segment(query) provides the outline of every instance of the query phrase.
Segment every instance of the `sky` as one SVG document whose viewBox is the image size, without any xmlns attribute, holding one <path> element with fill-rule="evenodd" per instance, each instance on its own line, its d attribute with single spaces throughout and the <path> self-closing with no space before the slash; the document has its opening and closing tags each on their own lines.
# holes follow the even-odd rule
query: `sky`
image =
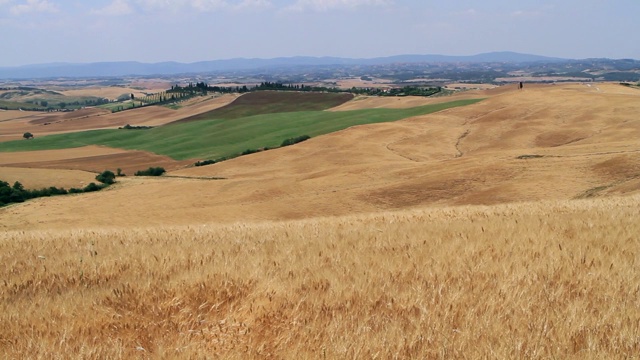
<svg viewBox="0 0 640 360">
<path fill-rule="evenodd" d="M 236 58 L 267 58 L 297 56 L 330 56 L 356 58 L 367 58 L 408 54 L 470 55 L 495 51 L 512 51 L 530 54 L 577 59 L 599 57 L 640 59 L 640 0 L 338 0 L 4 0 L 0 0 L 0 67 L 59 62 L 82 63 L 112 61 L 137 61 L 151 63 L 166 61 L 190 62 Z"/>
</svg>

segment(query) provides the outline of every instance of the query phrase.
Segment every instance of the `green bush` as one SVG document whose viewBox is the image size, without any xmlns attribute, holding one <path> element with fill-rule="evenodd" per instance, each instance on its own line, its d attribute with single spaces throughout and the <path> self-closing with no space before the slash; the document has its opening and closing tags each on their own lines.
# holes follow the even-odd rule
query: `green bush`
<svg viewBox="0 0 640 360">
<path fill-rule="evenodd" d="M 83 192 L 92 192 L 101 190 L 103 187 L 104 186 L 100 186 L 92 182 L 83 189 Z"/>
<path fill-rule="evenodd" d="M 105 170 L 100 174 L 95 177 L 96 180 L 104 184 L 110 185 L 111 184 L 115 183 L 115 179 L 116 175 L 111 171 L 109 170 Z"/>
<path fill-rule="evenodd" d="M 282 142 L 281 147 L 289 146 L 297 143 L 302 142 L 311 138 L 307 135 L 303 135 L 294 138 L 290 138 L 286 139 Z"/>
<path fill-rule="evenodd" d="M 242 155 L 247 155 L 259 152 L 259 150 L 255 149 L 248 149 L 244 150 L 241 154 Z"/>
<path fill-rule="evenodd" d="M 208 160 L 198 161 L 194 164 L 196 167 L 203 166 L 213 164 L 217 163 L 216 162 L 216 160 L 212 160 L 210 159 Z"/>
<path fill-rule="evenodd" d="M 146 170 L 141 170 L 136 172 L 134 176 L 159 176 L 163 175 L 166 171 L 164 168 L 160 167 L 151 167 Z"/>
</svg>

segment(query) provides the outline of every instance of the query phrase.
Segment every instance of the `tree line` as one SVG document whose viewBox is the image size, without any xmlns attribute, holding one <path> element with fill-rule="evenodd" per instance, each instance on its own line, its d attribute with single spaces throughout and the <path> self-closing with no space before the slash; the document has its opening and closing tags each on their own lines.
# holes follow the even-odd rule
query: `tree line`
<svg viewBox="0 0 640 360">
<path fill-rule="evenodd" d="M 92 192 L 100 190 L 109 185 L 104 183 L 99 184 L 93 183 L 93 182 L 82 188 L 71 188 L 67 190 L 63 188 L 51 187 L 33 190 L 25 189 L 21 183 L 17 181 L 11 186 L 7 182 L 0 180 L 0 207 L 13 203 L 20 203 L 30 199 L 42 197 L 47 197 L 61 195 L 83 193 L 88 192 Z"/>
<path fill-rule="evenodd" d="M 126 107 L 122 106 L 112 109 L 112 112 L 117 112 L 145 106 L 158 105 L 164 105 L 186 100 L 198 96 L 206 96 L 209 92 L 226 94 L 231 93 L 243 94 L 248 92 L 269 90 L 276 91 L 317 92 L 344 93 L 350 93 L 356 95 L 385 96 L 431 96 L 442 91 L 442 87 L 431 87 L 405 86 L 401 88 L 378 88 L 374 87 L 360 88 L 353 87 L 349 89 L 345 89 L 334 87 L 311 86 L 302 84 L 287 84 L 280 82 L 271 82 L 267 81 L 253 86 L 212 86 L 204 82 L 190 83 L 184 86 L 174 85 L 166 91 L 137 98 L 131 93 L 131 106 Z"/>
<path fill-rule="evenodd" d="M 278 91 L 326 92 L 339 93 L 350 93 L 358 95 L 387 96 L 430 96 L 438 93 L 442 91 L 441 87 L 433 87 L 405 86 L 401 88 L 381 88 L 373 87 L 359 88 L 353 87 L 349 89 L 345 89 L 334 87 L 311 86 L 302 84 L 287 84 L 280 82 L 273 82 L 265 81 L 250 87 L 245 85 L 241 86 L 229 87 L 211 86 L 204 82 L 199 82 L 195 84 L 191 83 L 184 87 L 176 85 L 166 92 L 188 93 L 192 95 L 197 94 L 201 94 L 205 95 L 209 92 L 224 93 L 243 93 L 255 91 L 273 90 Z"/>
</svg>

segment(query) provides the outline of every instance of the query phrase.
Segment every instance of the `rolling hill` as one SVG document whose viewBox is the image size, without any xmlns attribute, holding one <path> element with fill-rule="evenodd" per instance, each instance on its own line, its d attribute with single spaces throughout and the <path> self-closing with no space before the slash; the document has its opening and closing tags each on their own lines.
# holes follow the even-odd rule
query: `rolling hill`
<svg viewBox="0 0 640 360">
<path fill-rule="evenodd" d="M 415 108 L 403 109 L 414 116 L 393 122 L 357 125 L 284 148 L 249 155 L 208 166 L 178 170 L 163 178 L 125 177 L 104 192 L 34 200 L 0 209 L 0 349 L 1 357 L 194 358 L 213 356 L 230 359 L 263 358 L 556 358 L 576 359 L 631 358 L 639 352 L 640 308 L 634 304 L 640 284 L 636 261 L 640 256 L 640 118 L 640 90 L 615 84 L 578 84 L 510 86 L 473 93 L 486 100 L 425 115 Z M 368 99 L 357 105 L 340 107 L 328 113 L 339 118 L 353 112 L 402 107 L 385 99 Z M 166 128 L 207 122 L 203 120 Z"/>
</svg>

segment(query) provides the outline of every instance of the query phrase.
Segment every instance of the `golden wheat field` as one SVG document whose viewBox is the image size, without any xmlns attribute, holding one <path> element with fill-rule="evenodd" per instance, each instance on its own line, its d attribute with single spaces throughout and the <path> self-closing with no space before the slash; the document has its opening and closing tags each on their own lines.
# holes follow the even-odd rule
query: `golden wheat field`
<svg viewBox="0 0 640 360">
<path fill-rule="evenodd" d="M 127 177 L 105 190 L 95 193 L 36 199 L 0 210 L 0 358 L 219 359 L 390 359 L 512 358 L 629 359 L 640 355 L 640 245 L 640 91 L 613 84 L 565 84 L 471 90 L 455 96 L 487 98 L 476 104 L 391 123 L 358 126 L 293 145 L 211 165 L 174 171 L 161 178 Z M 77 158 L 90 165 L 89 150 L 100 156 L 124 156 L 118 149 L 96 148 L 18 155 L 26 165 L 41 167 L 68 165 Z M 349 102 L 333 111 L 361 108 L 415 106 L 424 99 L 366 99 Z"/>
<path fill-rule="evenodd" d="M 632 197 L 417 210 L 294 221 L 196 225 L 183 227 L 84 228 L 55 231 L 8 231 L 0 235 L 1 307 L 0 353 L 3 358 L 222 358 L 229 359 L 266 358 L 568 358 L 582 359 L 631 358 L 640 352 L 640 308 L 638 303 L 640 247 L 639 196 Z"/>
</svg>

